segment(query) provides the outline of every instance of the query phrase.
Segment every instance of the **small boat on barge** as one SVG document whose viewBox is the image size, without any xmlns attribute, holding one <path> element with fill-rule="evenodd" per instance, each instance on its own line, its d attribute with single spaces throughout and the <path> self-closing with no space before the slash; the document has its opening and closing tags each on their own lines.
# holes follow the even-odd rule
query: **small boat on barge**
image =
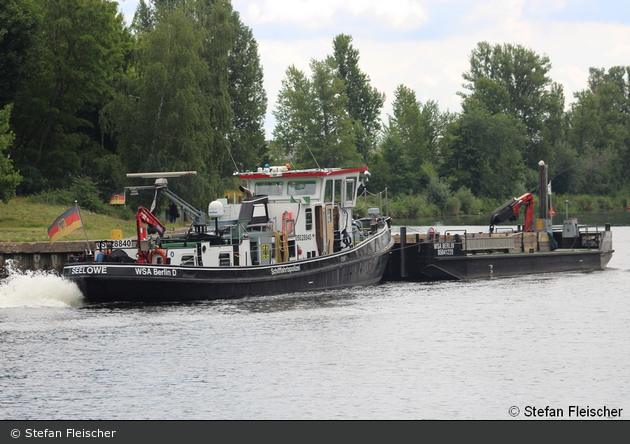
<svg viewBox="0 0 630 444">
<path fill-rule="evenodd" d="M 193 221 L 188 232 L 182 236 L 167 236 L 162 223 L 146 208 L 140 207 L 137 213 L 137 239 L 99 242 L 97 251 L 72 260 L 64 266 L 63 276 L 78 285 L 87 302 L 162 302 L 225 299 L 375 284 L 381 280 L 394 241 L 391 234 L 389 218 L 380 216 L 378 209 L 370 209 L 370 218 L 357 219 L 353 212 L 359 187 L 366 177 L 367 168 L 292 170 L 287 166 L 259 168 L 254 172 L 238 173 L 239 178 L 247 183 L 240 189 L 247 197 L 238 203 L 219 198 L 209 204 L 207 216 L 215 221 L 206 222 L 206 213 L 194 208 L 167 188 L 167 179 L 196 172 L 128 174 L 128 177 L 156 178 L 154 186 L 127 187 L 133 189 L 153 189 L 177 204 Z"/>
<path fill-rule="evenodd" d="M 395 236 L 396 243 L 390 257 L 384 280 L 398 281 L 402 280 L 417 281 L 463 280 L 532 274 L 598 270 L 605 269 L 613 254 L 612 233 L 609 223 L 602 227 L 580 226 L 576 218 L 570 218 L 567 211 L 563 225 L 554 227 L 551 215 L 553 211 L 547 193 L 547 167 L 542 160 L 539 166 L 539 181 L 540 197 L 538 218 L 534 220 L 534 199 L 531 192 L 510 200 L 491 213 L 490 228 L 488 232 L 473 233 L 466 230 L 450 229 L 441 234 L 431 227 L 425 233 L 408 235 L 405 227 L 401 227 L 400 234 Z M 522 208 L 525 212 L 525 222 L 515 230 L 511 228 L 499 232 L 494 226 L 506 221 L 517 221 Z"/>
</svg>

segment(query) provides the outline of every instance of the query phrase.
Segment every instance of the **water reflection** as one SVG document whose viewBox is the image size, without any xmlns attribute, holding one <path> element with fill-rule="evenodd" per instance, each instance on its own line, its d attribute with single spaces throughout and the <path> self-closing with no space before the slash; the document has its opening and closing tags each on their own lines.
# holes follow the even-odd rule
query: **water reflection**
<svg viewBox="0 0 630 444">
<path fill-rule="evenodd" d="M 285 294 L 272 296 L 250 297 L 237 300 L 227 301 L 220 307 L 224 310 L 231 310 L 235 312 L 262 313 L 272 313 L 299 310 L 303 311 L 308 310 L 313 310 L 352 305 L 356 301 L 357 295 L 365 296 L 365 288 L 349 288 L 328 291 Z"/>
<path fill-rule="evenodd" d="M 116 302 L 93 304 L 87 304 L 80 309 L 87 311 L 115 313 L 116 312 L 145 312 L 150 313 L 171 312 L 178 309 L 185 310 L 197 309 L 201 311 L 214 310 L 225 312 L 271 313 L 295 310 L 307 310 L 334 307 L 351 304 L 358 295 L 365 296 L 365 287 L 353 287 L 326 291 L 314 291 L 263 296 L 256 296 L 225 300 L 170 302 Z"/>
</svg>

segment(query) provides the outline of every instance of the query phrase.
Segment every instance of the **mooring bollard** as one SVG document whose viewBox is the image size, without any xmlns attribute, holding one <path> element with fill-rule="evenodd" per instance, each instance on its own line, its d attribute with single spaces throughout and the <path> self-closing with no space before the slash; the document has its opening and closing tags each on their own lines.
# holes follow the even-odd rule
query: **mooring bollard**
<svg viewBox="0 0 630 444">
<path fill-rule="evenodd" d="M 401 277 L 403 278 L 407 277 L 406 256 L 406 227 L 400 227 L 400 264 L 401 270 L 400 268 Z"/>
</svg>

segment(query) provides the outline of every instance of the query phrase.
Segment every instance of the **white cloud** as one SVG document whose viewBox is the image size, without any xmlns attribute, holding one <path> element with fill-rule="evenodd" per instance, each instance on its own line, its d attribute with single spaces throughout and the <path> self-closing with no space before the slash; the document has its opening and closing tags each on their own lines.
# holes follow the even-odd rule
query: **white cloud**
<svg viewBox="0 0 630 444">
<path fill-rule="evenodd" d="M 139 0 L 117 0 L 119 7 L 119 9 L 123 14 L 125 21 L 128 26 L 131 25 Z"/>
<path fill-rule="evenodd" d="M 462 19 L 463 23 L 491 22 L 498 23 L 513 23 L 519 20 L 522 15 L 522 9 L 526 0 L 486 0 L 488 1 L 477 2 L 473 10 Z"/>
<path fill-rule="evenodd" d="M 391 29 L 406 30 L 418 28 L 428 21 L 428 17 L 424 7 L 419 1 L 413 0 L 346 0 L 342 2 L 338 0 L 266 0 L 260 1 L 248 2 L 243 11 L 243 17 L 251 26 L 271 24 L 301 29 L 314 30 L 336 25 L 342 25 L 345 18 L 374 20 Z"/>
<path fill-rule="evenodd" d="M 560 11 L 567 6 L 567 0 L 552 0 L 554 1 L 546 0 L 531 0 L 530 3 L 529 9 L 533 12 L 549 11 L 550 10 L 556 12 Z"/>
</svg>

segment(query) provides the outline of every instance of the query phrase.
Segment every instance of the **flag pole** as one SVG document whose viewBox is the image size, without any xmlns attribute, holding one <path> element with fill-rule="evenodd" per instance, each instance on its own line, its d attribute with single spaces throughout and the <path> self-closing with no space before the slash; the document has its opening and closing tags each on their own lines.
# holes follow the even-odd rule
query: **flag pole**
<svg viewBox="0 0 630 444">
<path fill-rule="evenodd" d="M 89 243 L 88 237 L 86 232 L 84 223 L 83 223 L 81 214 L 79 209 L 78 202 L 79 201 L 75 200 L 75 205 L 80 218 L 81 223 L 85 236 L 89 254 L 91 255 L 92 253 L 90 248 Z"/>
</svg>

